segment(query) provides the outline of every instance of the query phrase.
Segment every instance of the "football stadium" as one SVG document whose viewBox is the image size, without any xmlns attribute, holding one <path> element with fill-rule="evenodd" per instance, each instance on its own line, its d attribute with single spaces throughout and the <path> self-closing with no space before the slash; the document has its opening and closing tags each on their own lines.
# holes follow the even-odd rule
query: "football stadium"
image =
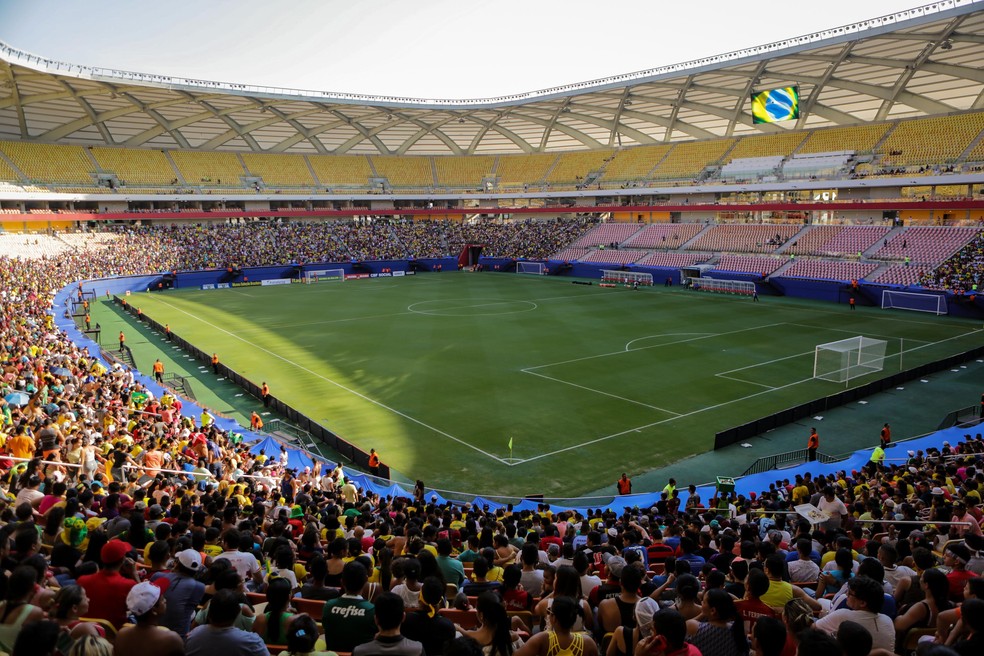
<svg viewBox="0 0 984 656">
<path fill-rule="evenodd" d="M 271 581 L 291 577 L 295 593 L 310 584 L 302 564 L 328 559 L 328 588 L 344 587 L 341 562 L 369 558 L 367 570 L 396 586 L 389 564 L 427 551 L 465 561 L 462 581 L 445 571 L 437 577 L 473 603 L 451 618 L 473 629 L 488 568 L 509 570 L 531 537 L 558 578 L 587 546 L 597 585 L 642 558 L 645 595 L 671 602 L 665 574 L 703 575 L 705 561 L 746 587 L 731 559 L 761 560 L 771 580 L 776 549 L 839 559 L 853 548 L 888 566 L 937 553 L 957 603 L 983 571 L 980 499 L 984 381 L 984 126 L 984 1 L 950 0 L 715 56 L 506 96 L 433 99 L 298 89 L 144 73 L 55 60 L 0 41 L 0 271 L 4 530 L 17 566 L 31 553 L 56 554 L 63 543 L 79 552 L 63 573 L 93 598 L 90 621 L 130 645 L 158 618 L 143 605 L 125 629 L 124 611 L 90 591 L 81 539 L 103 542 L 99 566 L 114 560 L 121 534 L 140 572 L 173 571 L 192 578 L 212 557 L 256 549 L 265 572 L 236 564 L 252 601 L 286 609 Z M 838 571 L 791 579 L 822 626 L 837 614 L 823 592 L 865 596 L 872 571 L 842 579 Z M 363 642 L 334 641 L 327 598 L 301 596 L 295 608 L 314 616 L 327 647 L 344 654 Z M 583 629 L 607 649 L 618 627 L 592 598 Z M 908 654 L 922 632 L 894 615 L 893 644 L 874 644 Z M 530 649 L 545 611 L 517 606 Z M 255 628 L 272 654 L 295 633 Z M 180 617 L 158 623 L 185 638 L 196 602 Z M 730 656 L 733 652 L 705 644 L 703 654 Z"/>
</svg>

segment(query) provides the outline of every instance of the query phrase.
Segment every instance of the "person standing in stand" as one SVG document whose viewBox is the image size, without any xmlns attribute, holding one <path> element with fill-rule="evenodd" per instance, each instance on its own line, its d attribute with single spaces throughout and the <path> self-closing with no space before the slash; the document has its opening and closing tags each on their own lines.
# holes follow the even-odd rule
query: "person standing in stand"
<svg viewBox="0 0 984 656">
<path fill-rule="evenodd" d="M 807 449 L 808 453 L 808 461 L 812 462 L 817 460 L 817 454 L 819 446 L 819 437 L 815 426 L 811 431 L 808 441 Z"/>
<path fill-rule="evenodd" d="M 123 331 L 121 330 L 119 334 L 119 351 L 123 351 L 125 343 L 125 335 Z"/>
<path fill-rule="evenodd" d="M 627 495 L 631 494 L 632 485 L 631 484 L 631 480 L 628 478 L 626 473 L 622 473 L 621 478 L 617 480 L 617 487 L 619 495 Z"/>
<path fill-rule="evenodd" d="M 217 353 L 213 353 L 211 361 L 214 375 L 218 375 L 218 369 L 219 359 Z"/>
<path fill-rule="evenodd" d="M 373 476 L 379 477 L 380 458 L 374 449 L 370 449 L 370 452 L 368 460 L 368 465 L 369 473 Z"/>
<path fill-rule="evenodd" d="M 882 448 L 889 448 L 891 441 L 891 429 L 889 423 L 886 422 L 881 430 L 880 435 L 880 441 Z"/>
<path fill-rule="evenodd" d="M 261 397 L 264 407 L 269 407 L 270 399 L 269 387 L 266 382 L 263 382 L 261 388 Z"/>
</svg>

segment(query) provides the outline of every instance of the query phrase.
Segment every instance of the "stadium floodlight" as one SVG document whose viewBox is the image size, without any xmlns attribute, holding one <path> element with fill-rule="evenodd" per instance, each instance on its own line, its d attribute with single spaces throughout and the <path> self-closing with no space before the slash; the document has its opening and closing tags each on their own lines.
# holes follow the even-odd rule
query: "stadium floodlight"
<svg viewBox="0 0 984 656">
<path fill-rule="evenodd" d="M 539 262 L 534 262 L 518 261 L 516 264 L 516 273 L 520 274 L 541 275 L 545 275 L 546 272 L 544 264 Z"/>
<path fill-rule="evenodd" d="M 303 283 L 308 284 L 324 281 L 344 281 L 345 277 L 344 269 L 323 269 L 321 270 L 308 270 L 304 272 Z"/>
<path fill-rule="evenodd" d="M 818 345 L 815 349 L 814 378 L 834 382 L 844 383 L 855 378 L 883 370 L 887 345 L 887 341 L 860 336 Z"/>
<path fill-rule="evenodd" d="M 602 270 L 602 283 L 609 283 L 631 285 L 637 283 L 640 285 L 653 286 L 653 277 L 651 273 L 624 271 Z"/>
<path fill-rule="evenodd" d="M 883 290 L 881 309 L 900 309 L 933 313 L 937 315 L 947 314 L 948 310 L 945 296 L 941 294 L 896 291 L 892 290 Z"/>
</svg>

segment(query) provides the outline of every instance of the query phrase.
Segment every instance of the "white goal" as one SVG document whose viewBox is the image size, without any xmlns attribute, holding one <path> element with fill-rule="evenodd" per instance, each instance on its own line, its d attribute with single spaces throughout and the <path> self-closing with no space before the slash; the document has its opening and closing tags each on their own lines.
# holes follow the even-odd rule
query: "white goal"
<svg viewBox="0 0 984 656">
<path fill-rule="evenodd" d="M 755 283 L 751 281 L 729 280 L 720 280 L 708 277 L 700 277 L 698 278 L 690 278 L 693 289 L 703 291 L 707 291 L 721 293 L 727 293 L 751 296 L 755 293 L 756 289 Z"/>
<path fill-rule="evenodd" d="M 516 264 L 516 273 L 520 274 L 541 275 L 545 275 L 546 270 L 544 264 L 539 262 L 534 262 L 518 261 Z"/>
<path fill-rule="evenodd" d="M 948 310 L 945 296 L 937 294 L 884 290 L 882 296 L 882 309 L 900 309 L 933 313 L 937 315 L 947 314 Z"/>
<path fill-rule="evenodd" d="M 815 346 L 814 378 L 835 382 L 845 382 L 858 377 L 883 370 L 887 345 L 887 341 L 859 336 Z"/>
<path fill-rule="evenodd" d="M 624 271 L 602 270 L 602 283 L 610 283 L 631 285 L 637 282 L 640 285 L 653 286 L 653 277 L 651 273 Z"/>
<path fill-rule="evenodd" d="M 303 282 L 307 284 L 323 281 L 330 280 L 344 281 L 345 277 L 344 269 L 326 269 L 324 270 L 308 270 L 304 272 Z"/>
</svg>

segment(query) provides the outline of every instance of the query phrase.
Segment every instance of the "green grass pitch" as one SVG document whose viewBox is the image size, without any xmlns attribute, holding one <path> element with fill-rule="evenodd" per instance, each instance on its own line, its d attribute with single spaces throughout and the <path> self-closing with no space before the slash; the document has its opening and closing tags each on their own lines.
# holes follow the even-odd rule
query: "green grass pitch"
<svg viewBox="0 0 984 656">
<path fill-rule="evenodd" d="M 273 394 L 364 450 L 373 447 L 393 469 L 437 487 L 491 496 L 541 494 L 553 497 L 574 495 L 595 488 L 624 471 L 634 474 L 712 449 L 715 432 L 844 388 L 843 384 L 812 380 L 815 345 L 859 335 L 888 340 L 885 375 L 899 370 L 900 362 L 907 368 L 976 346 L 982 338 L 978 323 L 914 312 L 888 311 L 768 296 L 755 304 L 748 298 L 657 287 L 638 290 L 571 285 L 571 279 L 512 274 L 445 273 L 315 284 L 141 294 L 130 302 L 206 352 L 218 352 L 223 362 L 255 382 L 268 381 Z"/>
</svg>

